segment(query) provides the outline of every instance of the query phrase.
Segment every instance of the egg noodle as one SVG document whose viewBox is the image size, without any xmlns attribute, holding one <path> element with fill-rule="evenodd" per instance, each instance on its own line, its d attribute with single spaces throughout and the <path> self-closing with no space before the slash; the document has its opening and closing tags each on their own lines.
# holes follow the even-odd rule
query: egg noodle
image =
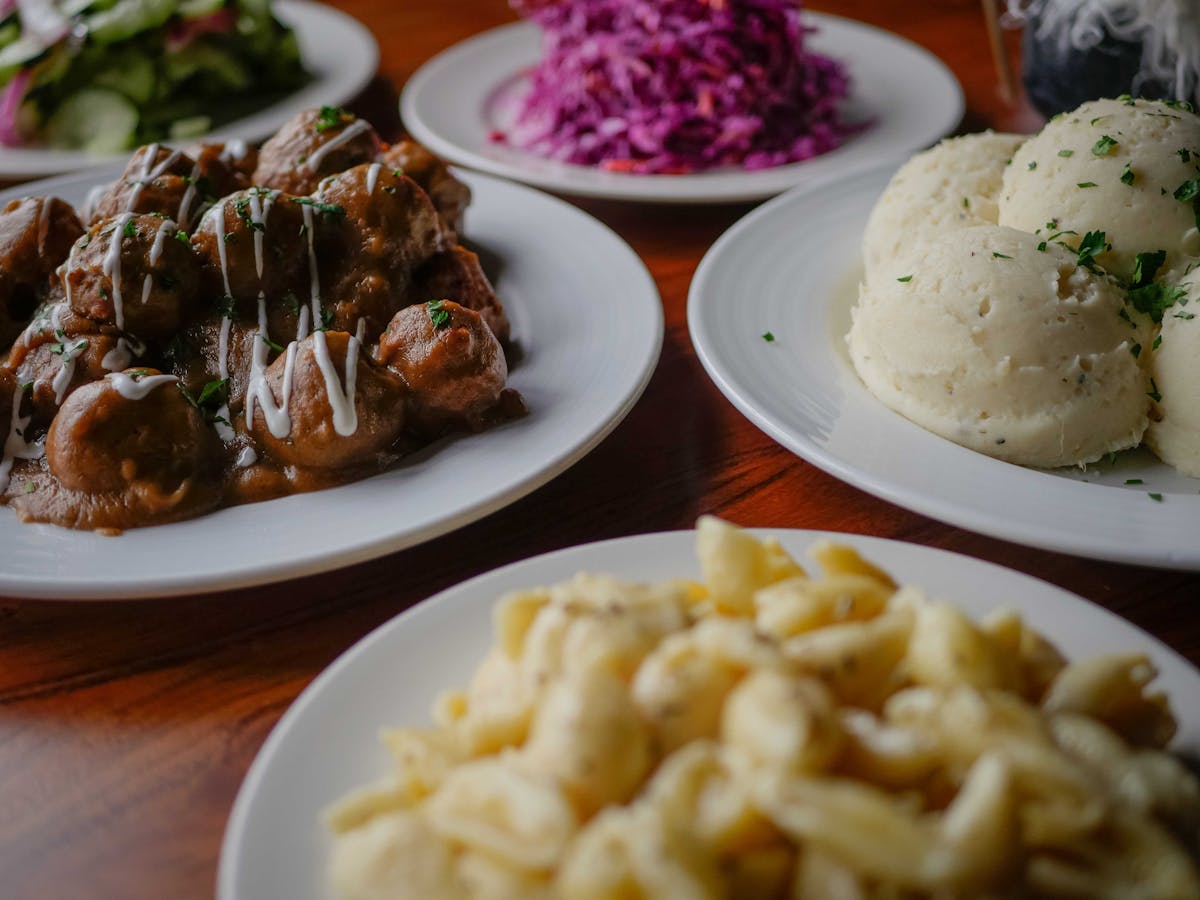
<svg viewBox="0 0 1200 900">
<path fill-rule="evenodd" d="M 562 584 L 508 594 L 494 608 L 495 643 L 466 690 L 447 693 L 435 705 L 433 727 L 388 729 L 382 736 L 396 763 L 387 780 L 341 800 L 326 816 L 335 837 L 329 877 L 342 900 L 417 898 L 424 900 L 795 898 L 1187 898 L 1200 897 L 1195 855 L 1200 815 L 1200 784 L 1165 748 L 1176 727 L 1164 697 L 1148 688 L 1156 673 L 1146 656 L 1133 653 L 1070 662 L 1012 612 L 999 610 L 976 623 L 953 605 L 896 582 L 849 547 L 822 541 L 810 550 L 821 574 L 809 574 L 774 541 L 762 541 L 718 519 L 703 518 L 696 532 L 703 582 L 627 583 L 610 576 L 582 574 Z"/>
</svg>

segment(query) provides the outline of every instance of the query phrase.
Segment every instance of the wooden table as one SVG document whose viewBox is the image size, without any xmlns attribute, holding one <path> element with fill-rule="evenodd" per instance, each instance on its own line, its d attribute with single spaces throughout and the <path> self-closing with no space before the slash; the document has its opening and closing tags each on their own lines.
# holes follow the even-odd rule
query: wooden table
<svg viewBox="0 0 1200 900">
<path fill-rule="evenodd" d="M 608 439 L 573 469 L 525 499 L 449 537 L 347 570 L 233 594 L 156 602 L 84 604 L 3 602 L 0 606 L 0 896 L 9 900 L 211 897 L 220 840 L 235 792 L 260 745 L 287 706 L 324 666 L 375 626 L 448 585 L 499 565 L 576 543 L 647 531 L 688 528 L 700 513 L 715 512 L 745 525 L 834 529 L 897 538 L 954 550 L 1022 570 L 1088 597 L 1132 620 L 1200 663 L 1200 576 L 1087 561 L 993 540 L 910 513 L 847 486 L 777 446 L 734 410 L 705 376 L 688 341 L 684 313 L 688 283 L 705 249 L 748 208 L 649 208 L 587 202 L 585 207 L 618 230 L 647 262 L 662 293 L 668 327 L 660 366 L 639 405 Z M 1036 130 L 1040 119 L 1025 105 L 1007 105 L 999 96 L 979 5 L 971 0 L 933 0 L 918 4 L 883 4 L 870 0 L 827 0 L 810 6 L 874 22 L 911 38 L 943 57 L 965 86 L 968 108 L 964 129 Z M 424 60 L 460 39 L 513 18 L 502 0 L 338 0 L 342 6 L 370 25 L 382 45 L 382 76 L 356 105 L 390 136 L 396 131 L 395 90 Z"/>
</svg>

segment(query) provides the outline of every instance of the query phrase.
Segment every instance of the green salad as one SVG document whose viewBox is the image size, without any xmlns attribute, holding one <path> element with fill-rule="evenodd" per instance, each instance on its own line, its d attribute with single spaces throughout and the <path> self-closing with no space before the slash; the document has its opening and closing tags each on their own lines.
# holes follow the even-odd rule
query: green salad
<svg viewBox="0 0 1200 900">
<path fill-rule="evenodd" d="M 0 144 L 7 146 L 45 145 L 107 154 L 163 139 L 187 140 L 263 107 L 307 81 L 294 33 L 274 17 L 268 0 L 0 0 Z"/>
</svg>

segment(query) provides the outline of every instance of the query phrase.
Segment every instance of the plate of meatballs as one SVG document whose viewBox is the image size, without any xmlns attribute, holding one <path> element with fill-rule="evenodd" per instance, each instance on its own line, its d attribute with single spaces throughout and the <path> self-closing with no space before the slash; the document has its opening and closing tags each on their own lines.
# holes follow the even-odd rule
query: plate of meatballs
<svg viewBox="0 0 1200 900">
<path fill-rule="evenodd" d="M 484 176 L 456 173 L 411 140 L 385 146 L 369 123 L 335 107 L 304 111 L 258 149 L 241 143 L 139 148 L 125 166 L 20 186 L 0 195 L 0 500 L 0 594 L 75 599 L 172 595 L 243 586 L 339 567 L 430 539 L 499 509 L 558 474 L 596 445 L 626 414 L 648 382 L 662 344 L 662 309 L 653 282 L 635 254 L 612 232 L 577 209 L 533 190 Z"/>
</svg>

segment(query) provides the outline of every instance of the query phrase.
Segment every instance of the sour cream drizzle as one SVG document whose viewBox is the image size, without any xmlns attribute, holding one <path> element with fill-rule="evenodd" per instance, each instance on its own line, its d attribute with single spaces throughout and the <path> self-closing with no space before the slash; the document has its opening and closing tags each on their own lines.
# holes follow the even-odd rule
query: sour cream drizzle
<svg viewBox="0 0 1200 900">
<path fill-rule="evenodd" d="M 110 278 L 112 287 L 112 301 L 114 309 L 114 320 L 118 330 L 124 330 L 124 319 L 121 289 L 121 250 L 125 227 L 134 216 L 128 212 L 120 215 L 116 220 L 112 230 L 109 247 L 103 263 L 103 273 Z"/>
<path fill-rule="evenodd" d="M 178 383 L 178 378 L 174 375 L 164 374 L 145 376 L 137 379 L 123 372 L 108 373 L 106 378 L 120 395 L 126 399 L 137 401 L 143 399 L 160 386 L 167 384 Z"/>
<path fill-rule="evenodd" d="M 140 357 L 145 351 L 145 345 L 131 336 L 123 336 L 118 338 L 116 346 L 105 354 L 101 361 L 102 367 L 110 372 L 119 372 L 129 367 L 135 357 Z"/>
<path fill-rule="evenodd" d="M 29 424 L 31 416 L 20 416 L 20 406 L 26 389 L 18 383 L 13 391 L 9 428 L 3 447 L 3 454 L 0 460 L 0 493 L 8 489 L 12 467 L 15 459 L 40 459 L 45 453 L 43 442 L 27 442 L 24 438 L 24 430 Z"/>
<path fill-rule="evenodd" d="M 302 164 L 305 169 L 311 172 L 316 171 L 322 161 L 327 154 L 349 142 L 359 135 L 371 130 L 371 126 L 367 121 L 359 119 L 347 126 L 341 133 L 308 155 L 306 161 Z"/>
<path fill-rule="evenodd" d="M 325 331 L 318 331 L 313 334 L 314 355 L 324 378 L 328 401 L 333 413 L 333 422 L 335 430 L 341 436 L 351 436 L 357 431 L 357 413 L 355 399 L 357 364 L 360 341 L 357 336 L 351 336 L 348 341 L 345 362 L 345 389 L 341 384 L 329 352 Z"/>
<path fill-rule="evenodd" d="M 379 175 L 382 168 L 382 164 L 377 162 L 372 164 L 369 168 L 366 177 L 366 188 L 368 196 L 373 195 L 376 188 Z"/>
<path fill-rule="evenodd" d="M 84 339 L 74 340 L 68 346 L 68 337 L 63 333 L 61 317 L 66 307 L 65 303 L 52 307 L 50 322 L 61 348 L 61 366 L 52 381 L 51 386 L 55 393 L 55 402 L 61 405 L 65 393 L 73 378 L 78 355 L 88 346 L 88 341 Z"/>
<path fill-rule="evenodd" d="M 164 174 L 169 168 L 181 155 L 180 151 L 174 150 L 158 165 L 154 167 L 154 160 L 160 149 L 160 144 L 152 144 L 147 148 L 146 153 L 138 179 L 134 180 L 126 205 L 126 212 L 132 212 L 146 185 Z"/>
</svg>

